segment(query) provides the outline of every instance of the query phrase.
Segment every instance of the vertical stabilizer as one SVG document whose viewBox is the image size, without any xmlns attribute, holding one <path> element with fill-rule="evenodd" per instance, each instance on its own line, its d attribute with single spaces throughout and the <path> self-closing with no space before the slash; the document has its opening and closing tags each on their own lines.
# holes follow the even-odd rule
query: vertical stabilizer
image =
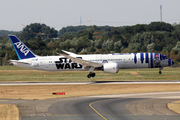
<svg viewBox="0 0 180 120">
<path fill-rule="evenodd" d="M 19 59 L 19 60 L 24 59 L 26 59 L 36 57 L 36 56 L 25 44 L 14 35 L 9 35 L 9 37 L 11 41 L 16 52 Z"/>
</svg>

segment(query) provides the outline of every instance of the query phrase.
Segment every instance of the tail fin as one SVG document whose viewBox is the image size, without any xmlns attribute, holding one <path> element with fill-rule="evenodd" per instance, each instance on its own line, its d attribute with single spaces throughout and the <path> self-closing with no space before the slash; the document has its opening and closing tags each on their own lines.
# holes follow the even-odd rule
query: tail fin
<svg viewBox="0 0 180 120">
<path fill-rule="evenodd" d="M 25 44 L 14 35 L 9 35 L 9 37 L 12 43 L 17 55 L 19 59 L 19 60 L 24 59 L 36 57 L 36 56 Z"/>
</svg>

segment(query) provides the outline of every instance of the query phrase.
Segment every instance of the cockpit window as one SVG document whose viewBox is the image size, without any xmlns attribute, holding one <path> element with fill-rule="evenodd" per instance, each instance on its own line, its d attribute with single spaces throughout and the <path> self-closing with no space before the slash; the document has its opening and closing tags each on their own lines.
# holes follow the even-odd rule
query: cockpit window
<svg viewBox="0 0 180 120">
<path fill-rule="evenodd" d="M 161 54 L 160 57 L 161 60 L 168 59 L 170 59 L 166 56 Z"/>
</svg>

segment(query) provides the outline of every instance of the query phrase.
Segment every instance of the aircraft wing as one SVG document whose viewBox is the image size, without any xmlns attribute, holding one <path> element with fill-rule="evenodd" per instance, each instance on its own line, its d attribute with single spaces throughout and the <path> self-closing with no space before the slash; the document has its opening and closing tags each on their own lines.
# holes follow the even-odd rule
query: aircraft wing
<svg viewBox="0 0 180 120">
<path fill-rule="evenodd" d="M 71 61 L 75 62 L 84 66 L 85 67 L 91 67 L 89 66 L 96 67 L 102 67 L 102 64 L 100 63 L 91 62 L 86 60 L 83 60 L 78 58 L 72 57 L 68 55 L 56 53 L 58 54 L 65 57 L 69 59 L 71 59 Z"/>
<path fill-rule="evenodd" d="M 10 60 L 11 63 L 9 64 L 13 63 L 17 63 L 26 64 L 31 64 L 29 62 L 21 60 Z"/>
<path fill-rule="evenodd" d="M 75 54 L 75 53 L 63 50 L 62 51 L 70 55 L 71 56 L 76 56 L 78 54 Z"/>
</svg>

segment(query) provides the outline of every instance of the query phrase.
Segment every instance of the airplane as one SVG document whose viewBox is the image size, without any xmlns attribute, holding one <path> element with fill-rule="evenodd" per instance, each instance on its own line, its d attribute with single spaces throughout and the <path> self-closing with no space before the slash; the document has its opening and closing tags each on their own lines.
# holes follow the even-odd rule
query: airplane
<svg viewBox="0 0 180 120">
<path fill-rule="evenodd" d="M 107 54 L 95 54 L 79 55 L 68 51 L 62 50 L 62 51 L 67 54 L 61 54 L 57 53 L 61 56 L 39 56 L 35 54 L 19 39 L 14 35 L 9 35 L 9 37 L 12 43 L 17 55 L 19 59 L 20 60 L 10 60 L 13 65 L 21 67 L 39 70 L 48 71 L 89 71 L 88 78 L 95 77 L 96 74 L 92 71 L 100 70 L 104 72 L 105 73 L 118 73 L 119 69 L 129 69 L 150 68 L 159 68 L 159 74 L 162 74 L 161 69 L 162 71 L 163 67 L 167 67 L 171 66 L 175 63 L 174 62 L 166 56 L 162 54 L 156 53 L 129 53 L 121 54 L 123 53 Z"/>
</svg>

